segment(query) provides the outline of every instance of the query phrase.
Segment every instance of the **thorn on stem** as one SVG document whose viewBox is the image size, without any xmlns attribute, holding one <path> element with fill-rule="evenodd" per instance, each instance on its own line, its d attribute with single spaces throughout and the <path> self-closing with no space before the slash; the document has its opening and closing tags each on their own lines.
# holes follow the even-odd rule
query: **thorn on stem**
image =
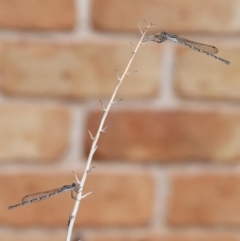
<svg viewBox="0 0 240 241">
<path fill-rule="evenodd" d="M 151 23 L 147 26 L 146 30 L 147 28 L 147 30 L 154 25 L 153 23 Z"/>
<path fill-rule="evenodd" d="M 132 71 L 128 73 L 126 73 L 126 77 L 127 76 L 133 73 L 137 72 L 139 71 L 135 70 L 133 71 Z"/>
<path fill-rule="evenodd" d="M 130 42 L 132 49 L 132 54 L 135 54 L 135 50 L 132 42 Z"/>
<path fill-rule="evenodd" d="M 80 182 L 75 172 L 73 171 L 72 171 L 74 174 L 76 180 L 79 185 Z"/>
<path fill-rule="evenodd" d="M 111 127 L 113 125 L 109 125 L 107 126 L 100 131 L 101 133 L 105 133 L 107 128 Z"/>
<path fill-rule="evenodd" d="M 93 168 L 95 168 L 95 166 L 90 167 L 87 171 L 87 173 L 90 173 Z"/>
<path fill-rule="evenodd" d="M 146 28 L 148 25 L 146 20 L 143 20 L 144 24 L 145 22 Z"/>
<path fill-rule="evenodd" d="M 141 35 L 143 35 L 143 32 L 141 27 L 139 23 L 138 24 L 138 25 Z"/>
<path fill-rule="evenodd" d="M 118 102 L 123 100 L 124 99 L 120 99 L 116 101 L 114 101 L 113 100 L 112 105 L 116 104 Z"/>
<path fill-rule="evenodd" d="M 93 192 L 90 192 L 88 193 L 84 195 L 83 195 L 81 199 L 84 199 L 85 198 Z"/>
<path fill-rule="evenodd" d="M 90 136 L 91 140 L 93 140 L 93 142 L 95 138 L 93 136 L 89 129 L 88 128 L 88 132 Z"/>
<path fill-rule="evenodd" d="M 106 110 L 103 104 L 102 100 L 99 100 L 101 104 L 103 112 L 104 111 L 105 113 Z"/>
<path fill-rule="evenodd" d="M 117 76 L 118 81 L 122 80 L 121 79 L 120 77 L 117 69 L 115 69 Z"/>
</svg>

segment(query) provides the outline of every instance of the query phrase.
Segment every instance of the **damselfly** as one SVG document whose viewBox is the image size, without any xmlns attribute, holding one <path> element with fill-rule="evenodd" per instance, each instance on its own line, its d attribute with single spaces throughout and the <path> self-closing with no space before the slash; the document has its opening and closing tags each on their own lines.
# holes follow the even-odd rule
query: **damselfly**
<svg viewBox="0 0 240 241">
<path fill-rule="evenodd" d="M 215 55 L 213 55 L 218 53 L 218 49 L 216 47 L 209 45 L 192 41 L 179 37 L 176 35 L 171 35 L 165 32 L 161 32 L 154 35 L 147 37 L 143 39 L 143 42 L 154 41 L 158 43 L 160 43 L 166 40 L 169 40 L 183 45 L 187 46 L 192 49 L 196 51 L 204 53 L 221 61 L 225 63 L 226 64 L 230 64 L 230 62 Z"/>
<path fill-rule="evenodd" d="M 43 200 L 52 196 L 55 195 L 65 192 L 72 190 L 71 191 L 79 192 L 80 186 L 78 183 L 73 183 L 70 185 L 65 185 L 59 188 L 57 188 L 50 190 L 37 193 L 27 195 L 22 198 L 21 203 L 10 206 L 7 208 L 10 210 L 16 207 L 21 206 L 35 202 Z M 72 195 L 73 197 L 73 194 Z"/>
</svg>

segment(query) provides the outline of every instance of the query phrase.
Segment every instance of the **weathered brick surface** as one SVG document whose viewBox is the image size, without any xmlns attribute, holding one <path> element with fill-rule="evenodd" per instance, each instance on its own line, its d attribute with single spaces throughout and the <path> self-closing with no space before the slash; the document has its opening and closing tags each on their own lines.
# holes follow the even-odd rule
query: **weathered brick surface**
<svg viewBox="0 0 240 241">
<path fill-rule="evenodd" d="M 240 156 L 239 141 L 240 143 L 240 113 L 232 111 L 222 112 L 181 110 L 163 111 L 130 110 L 128 111 L 111 112 L 107 120 L 106 125 L 110 124 L 114 126 L 101 136 L 98 149 L 94 157 L 99 160 L 123 160 L 131 162 L 167 161 L 186 161 L 192 160 L 224 162 L 239 160 Z M 87 128 L 94 134 L 98 126 L 102 113 L 97 111 L 89 113 Z M 86 133 L 86 145 L 85 152 L 88 153 L 91 143 L 90 137 Z"/>
<path fill-rule="evenodd" d="M 3 44 L 0 62 L 2 69 L 2 91 L 7 94 L 11 95 L 40 96 L 52 96 L 71 98 L 90 98 L 109 97 L 117 83 L 117 79 L 115 69 L 117 68 L 121 75 L 129 60 L 131 52 L 131 46 L 126 42 L 111 42 L 105 41 L 96 42 L 93 40 L 76 44 L 64 44 L 23 42 L 21 43 L 7 43 Z M 159 84 L 160 50 L 158 45 L 144 45 L 140 50 L 131 68 L 132 71 L 138 69 L 139 73 L 135 73 L 128 77 L 126 82 L 120 87 L 119 96 L 124 97 L 152 97 L 157 95 L 159 91 Z"/>
<path fill-rule="evenodd" d="M 3 241 L 16 241 L 14 240 L 23 241 L 33 241 L 31 240 L 38 241 L 55 241 L 64 240 L 64 239 L 66 236 L 66 232 L 61 232 L 51 230 L 47 231 L 35 231 L 29 232 L 25 229 L 26 230 L 18 230 L 18 232 L 5 231 L 5 230 L 0 232 L 0 240 Z"/>
<path fill-rule="evenodd" d="M 119 173 L 114 172 L 111 174 L 108 172 L 97 173 L 92 171 L 84 189 L 84 194 L 90 191 L 94 192 L 83 201 L 76 221 L 76 226 L 90 226 L 97 225 L 101 226 L 108 225 L 133 226 L 140 225 L 145 225 L 149 223 L 151 219 L 153 208 L 153 199 L 154 183 L 149 173 L 136 171 L 136 172 Z M 65 175 L 66 171 L 55 169 L 49 169 L 46 171 L 38 169 L 38 171 L 32 172 L 25 172 L 1 173 L 0 178 L 0 189 L 2 194 L 0 209 L 0 221 L 1 225 L 10 225 L 18 227 L 37 226 L 35 225 L 46 226 L 66 226 L 68 221 L 68 216 L 73 208 L 74 201 L 69 194 L 63 194 L 57 197 L 55 196 L 43 201 L 10 210 L 6 210 L 8 206 L 20 202 L 21 198 L 25 195 L 58 187 L 73 182 L 73 175 Z"/>
<path fill-rule="evenodd" d="M 111 235 L 104 234 L 104 232 L 100 232 L 96 230 L 93 234 L 88 235 L 84 235 L 79 232 L 73 233 L 73 240 L 79 240 L 83 239 L 86 241 L 239 241 L 239 234 L 236 232 L 220 232 L 222 231 L 214 232 L 198 232 L 190 230 L 190 232 L 183 232 L 179 231 L 169 232 L 156 232 L 149 230 L 131 233 L 127 232 L 121 231 Z M 50 230 L 52 231 L 36 232 L 34 235 L 34 232 L 20 232 L 16 233 L 4 232 L 5 231 L 0 232 L 0 240 L 6 241 L 16 241 L 14 240 L 23 241 L 30 241 L 34 240 L 39 241 L 55 241 L 64 240 L 66 234 L 65 230 L 63 231 L 54 231 Z"/>
<path fill-rule="evenodd" d="M 154 232 L 148 231 L 150 232 L 141 232 L 137 233 L 137 232 L 131 234 L 122 232 L 118 234 L 106 235 L 92 235 L 88 238 L 84 240 L 89 241 L 214 241 L 227 241 L 225 240 L 232 241 L 238 241 L 240 236 L 236 233 L 226 232 L 216 232 L 212 233 L 191 231 L 189 232 L 181 232 L 177 231 L 170 233 L 172 232 Z"/>
<path fill-rule="evenodd" d="M 198 53 L 190 50 L 186 48 L 178 48 L 176 55 L 174 76 L 173 76 L 175 83 L 175 89 L 179 95 L 185 98 L 217 99 L 225 99 L 240 100 L 240 84 L 239 80 L 240 76 L 239 70 L 240 66 L 240 48 L 226 48 L 219 46 L 220 52 L 219 56 L 227 59 L 232 62 L 230 66 L 226 65 L 220 61 L 214 59 L 203 54 Z"/>
<path fill-rule="evenodd" d="M 74 0 L 0 0 L 0 28 L 8 29 L 41 30 L 61 30 L 72 29 L 75 24 L 76 13 Z"/>
<path fill-rule="evenodd" d="M 181 170 L 181 174 L 176 174 L 172 175 L 171 186 L 171 193 L 169 197 L 169 202 L 167 216 L 169 225 L 202 225 L 206 226 L 217 225 L 240 225 L 240 208 L 239 204 L 240 196 L 240 174 L 235 172 L 217 173 L 183 173 Z"/>
<path fill-rule="evenodd" d="M 63 107 L 49 107 L 12 105 L 1 105 L 0 107 L 0 161 L 3 162 L 10 160 L 19 161 L 29 161 L 33 162 L 38 161 L 54 161 L 62 155 L 67 149 L 69 143 L 70 121 L 69 111 Z"/>
<path fill-rule="evenodd" d="M 92 16 L 94 27 L 99 30 L 110 31 L 137 31 L 136 22 L 140 22 L 144 19 L 148 22 L 152 22 L 158 24 L 157 28 L 163 29 L 167 31 L 180 32 L 203 32 L 207 33 L 211 32 L 218 33 L 226 33 L 239 32 L 239 17 L 238 13 L 240 9 L 240 0 L 234 0 L 227 1 L 221 0 L 196 0 L 192 1 L 184 0 L 166 0 L 160 1 L 150 0 L 134 0 L 130 1 L 126 0 L 121 1 L 115 0 L 94 0 L 92 6 Z"/>
</svg>

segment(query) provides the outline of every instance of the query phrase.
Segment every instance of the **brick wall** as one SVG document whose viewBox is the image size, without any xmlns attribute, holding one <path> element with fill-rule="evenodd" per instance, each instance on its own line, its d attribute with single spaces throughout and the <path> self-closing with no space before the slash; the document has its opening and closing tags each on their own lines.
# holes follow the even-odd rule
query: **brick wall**
<svg viewBox="0 0 240 241">
<path fill-rule="evenodd" d="M 0 185 L 0 240 L 47 240 L 65 240 L 68 218 L 74 202 L 67 193 L 38 203 L 8 211 L 7 206 L 18 203 L 24 195 L 69 184 L 75 180 L 71 170 L 76 171 L 80 177 L 84 169 L 91 142 L 87 131 L 88 127 L 95 134 L 102 114 L 98 98 L 106 104 L 117 82 L 115 69 L 122 73 L 131 55 L 130 41 L 136 44 L 140 37 L 137 22 L 144 26 L 143 19 L 158 24 L 152 28 L 151 33 L 163 30 L 197 41 L 217 46 L 220 51 L 219 56 L 232 62 L 230 66 L 205 55 L 172 43 L 165 42 L 161 44 L 149 43 L 141 47 L 131 68 L 139 70 L 125 79 L 117 96 L 125 100 L 113 106 L 106 124 L 113 125 L 101 137 L 93 165 L 97 167 L 89 174 L 84 192 L 93 191 L 82 203 L 76 221 L 73 240 L 100 241 L 240 241 L 240 173 L 239 169 L 240 153 L 240 46 L 239 42 L 240 24 L 240 0 L 97 0 L 0 0 Z"/>
</svg>

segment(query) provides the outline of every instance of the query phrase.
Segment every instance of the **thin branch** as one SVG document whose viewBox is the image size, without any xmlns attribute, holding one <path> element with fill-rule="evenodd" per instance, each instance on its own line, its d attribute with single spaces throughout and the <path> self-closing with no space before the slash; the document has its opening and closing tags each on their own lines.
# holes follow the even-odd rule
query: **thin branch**
<svg viewBox="0 0 240 241">
<path fill-rule="evenodd" d="M 118 81 L 118 83 L 106 108 L 104 108 L 104 112 L 101 120 L 95 137 L 92 143 L 84 173 L 81 180 L 79 192 L 77 192 L 77 199 L 75 202 L 74 208 L 73 209 L 71 218 L 69 222 L 68 232 L 67 234 L 66 241 L 70 241 L 74 223 L 79 206 L 83 197 L 86 197 L 87 194 L 83 196 L 82 193 L 83 188 L 86 180 L 87 179 L 88 171 L 90 168 L 93 156 L 98 147 L 97 145 L 101 132 L 102 132 L 105 121 L 111 107 L 114 102 L 115 97 L 120 86 L 128 72 L 136 53 L 140 46 L 142 42 L 142 41 L 151 25 L 147 25 L 147 26 L 140 39 L 137 45 L 133 51 L 133 53 L 121 77 L 119 76 L 117 71 Z"/>
</svg>

